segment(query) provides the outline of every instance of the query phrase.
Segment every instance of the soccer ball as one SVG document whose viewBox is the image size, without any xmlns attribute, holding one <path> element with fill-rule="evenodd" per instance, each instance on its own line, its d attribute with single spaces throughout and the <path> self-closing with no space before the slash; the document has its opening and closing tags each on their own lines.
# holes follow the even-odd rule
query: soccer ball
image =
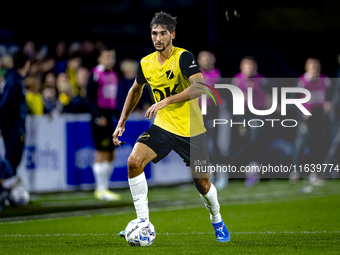
<svg viewBox="0 0 340 255">
<path fill-rule="evenodd" d="M 152 223 L 149 221 L 142 219 L 136 219 L 129 222 L 125 230 L 125 238 L 128 243 L 132 246 L 148 246 L 152 244 L 155 238 L 156 234 L 155 229 Z"/>
<path fill-rule="evenodd" d="M 30 198 L 29 192 L 22 186 L 18 186 L 12 189 L 10 194 L 10 198 L 16 205 L 23 206 L 27 206 L 29 202 Z"/>
</svg>

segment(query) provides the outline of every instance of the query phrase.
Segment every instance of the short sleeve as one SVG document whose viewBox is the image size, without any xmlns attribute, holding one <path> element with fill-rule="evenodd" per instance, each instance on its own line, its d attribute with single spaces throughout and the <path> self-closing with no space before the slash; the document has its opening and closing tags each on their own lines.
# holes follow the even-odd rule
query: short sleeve
<svg viewBox="0 0 340 255">
<path fill-rule="evenodd" d="M 183 52 L 180 57 L 179 62 L 180 68 L 183 74 L 188 78 L 193 75 L 197 73 L 200 73 L 200 71 L 196 63 L 194 56 L 189 52 Z"/>
<path fill-rule="evenodd" d="M 139 63 L 137 70 L 137 75 L 136 80 L 139 85 L 143 85 L 143 84 L 147 83 L 147 82 L 144 75 L 142 70 L 141 63 Z"/>
</svg>

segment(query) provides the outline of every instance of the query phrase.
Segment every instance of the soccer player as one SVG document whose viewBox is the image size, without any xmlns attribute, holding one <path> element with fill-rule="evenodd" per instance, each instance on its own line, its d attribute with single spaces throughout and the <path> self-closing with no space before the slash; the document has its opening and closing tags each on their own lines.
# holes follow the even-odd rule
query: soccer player
<svg viewBox="0 0 340 255">
<path fill-rule="evenodd" d="M 6 193 L 10 194 L 15 188 L 21 187 L 21 180 L 17 177 L 16 172 L 17 167 L 20 163 L 24 146 L 25 136 L 25 120 L 27 112 L 27 106 L 24 93 L 23 78 L 26 76 L 30 69 L 30 62 L 27 57 L 21 51 L 13 55 L 14 63 L 13 69 L 9 70 L 5 77 L 5 81 L 0 84 L 0 128 L 4 141 L 6 153 L 5 158 L 0 160 L 0 198 L 1 196 L 0 202 L 8 197 L 2 196 L 4 191 L 9 191 Z"/>
<path fill-rule="evenodd" d="M 111 133 L 114 128 L 113 117 L 118 115 L 117 112 L 117 102 L 118 76 L 113 70 L 116 60 L 115 50 L 106 49 L 101 51 L 98 60 L 99 65 L 96 66 L 92 71 L 87 88 L 87 95 L 92 116 L 92 131 L 97 151 L 93 168 L 94 178 L 95 176 L 96 189 L 94 195 L 98 200 L 107 200 L 111 201 L 120 200 L 121 196 L 113 192 L 109 191 L 108 186 L 113 169 L 114 151 L 115 146 L 114 145 L 111 138 Z"/>
<path fill-rule="evenodd" d="M 194 163 L 208 164 L 209 159 L 205 131 L 202 115 L 198 103 L 198 98 L 202 93 L 202 89 L 204 80 L 192 54 L 186 50 L 173 46 L 172 41 L 175 37 L 176 19 L 163 11 L 155 15 L 150 24 L 152 41 L 156 51 L 140 60 L 136 79 L 127 96 L 121 116 L 113 136 L 114 145 L 121 146 L 119 138 L 125 130 L 124 126 L 128 117 L 135 107 L 141 96 L 144 85 L 148 83 L 151 87 L 156 103 L 149 107 L 145 115 L 147 119 L 155 117 L 154 124 L 144 133 L 138 139 L 128 159 L 128 179 L 138 219 L 149 220 L 148 200 L 147 196 L 148 188 L 143 168 L 151 161 L 156 163 L 165 157 L 173 150 L 181 156 L 187 166 L 194 167 Z M 192 170 L 194 182 L 209 213 L 216 235 L 217 241 L 226 242 L 230 240 L 230 235 L 221 217 L 216 188 L 211 184 L 208 173 L 197 173 Z M 124 230 L 119 234 L 124 235 Z"/>
</svg>

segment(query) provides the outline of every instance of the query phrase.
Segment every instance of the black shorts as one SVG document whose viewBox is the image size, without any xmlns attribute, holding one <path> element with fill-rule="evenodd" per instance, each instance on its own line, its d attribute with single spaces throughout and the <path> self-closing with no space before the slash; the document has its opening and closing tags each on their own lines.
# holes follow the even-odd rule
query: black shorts
<svg viewBox="0 0 340 255">
<path fill-rule="evenodd" d="M 113 151 L 115 147 L 112 140 L 112 135 L 114 131 L 115 127 L 113 119 L 114 115 L 113 115 L 111 110 L 102 110 L 100 111 L 101 115 L 105 117 L 107 121 L 107 126 L 103 127 L 98 126 L 95 122 L 95 118 L 92 118 L 91 125 L 92 132 L 96 149 L 98 150 L 105 151 Z"/>
<path fill-rule="evenodd" d="M 137 142 L 145 144 L 155 152 L 158 156 L 151 162 L 156 163 L 164 158 L 173 150 L 183 159 L 187 166 L 192 166 L 196 165 L 196 162 L 209 162 L 209 156 L 207 146 L 207 141 L 205 133 L 198 135 L 194 137 L 184 137 L 176 135 L 161 128 L 155 125 L 151 125 L 151 126 L 148 130 L 138 137 Z"/>
</svg>

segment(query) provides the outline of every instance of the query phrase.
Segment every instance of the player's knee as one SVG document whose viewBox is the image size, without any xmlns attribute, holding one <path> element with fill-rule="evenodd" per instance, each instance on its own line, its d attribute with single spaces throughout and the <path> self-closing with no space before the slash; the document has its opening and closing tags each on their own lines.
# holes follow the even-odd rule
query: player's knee
<svg viewBox="0 0 340 255">
<path fill-rule="evenodd" d="M 137 157 L 136 157 L 132 155 L 130 155 L 128 159 L 128 160 L 127 164 L 129 169 L 139 168 L 138 167 L 140 166 L 140 162 Z"/>
<path fill-rule="evenodd" d="M 203 178 L 205 179 L 194 179 L 195 185 L 200 194 L 204 195 L 208 193 L 210 189 L 211 186 L 210 179 L 209 179 Z"/>
<path fill-rule="evenodd" d="M 140 158 L 133 155 L 130 155 L 128 159 L 127 166 L 128 164 L 128 170 L 129 178 L 131 178 L 140 174 L 140 171 L 143 171 L 142 160 Z"/>
</svg>

